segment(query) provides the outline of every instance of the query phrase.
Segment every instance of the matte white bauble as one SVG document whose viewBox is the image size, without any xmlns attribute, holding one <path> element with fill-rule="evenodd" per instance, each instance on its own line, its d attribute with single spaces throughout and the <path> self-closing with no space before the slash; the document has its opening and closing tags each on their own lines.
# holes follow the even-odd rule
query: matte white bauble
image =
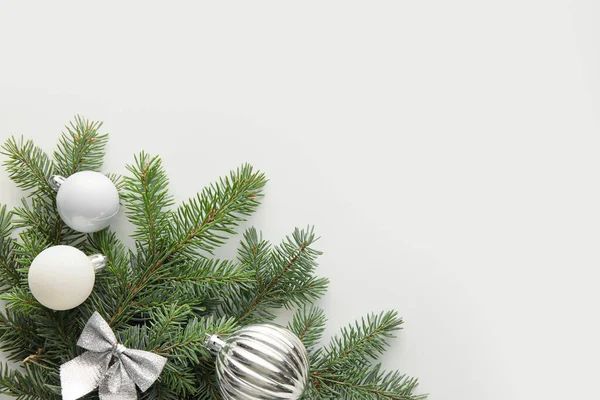
<svg viewBox="0 0 600 400">
<path fill-rule="evenodd" d="M 95 279 L 94 263 L 85 253 L 71 246 L 58 245 L 49 248 L 38 254 L 31 264 L 28 275 L 29 287 L 34 297 L 43 305 L 54 310 L 67 310 L 77 307 L 87 299 L 93 290 Z"/>
<path fill-rule="evenodd" d="M 58 212 L 62 219 L 68 226 L 77 231 L 87 233 L 99 231 L 109 226 L 113 218 L 117 215 L 119 208 L 119 197 L 117 189 L 111 180 L 101 173 L 90 171 L 82 171 L 74 174 L 65 179 L 59 186 L 56 200 Z"/>
</svg>

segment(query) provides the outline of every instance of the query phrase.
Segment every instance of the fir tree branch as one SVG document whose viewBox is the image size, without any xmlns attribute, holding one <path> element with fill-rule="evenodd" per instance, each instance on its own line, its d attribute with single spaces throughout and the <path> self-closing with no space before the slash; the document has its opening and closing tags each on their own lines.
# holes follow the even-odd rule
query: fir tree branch
<svg viewBox="0 0 600 400">
<path fill-rule="evenodd" d="M 313 229 L 302 230 L 297 229 L 278 246 L 271 250 L 270 246 L 262 239 L 255 229 L 251 228 L 245 234 L 238 256 L 240 263 L 255 271 L 256 279 L 256 286 L 253 290 L 244 292 L 235 299 L 237 304 L 242 306 L 233 314 L 238 316 L 238 320 L 244 324 L 256 320 L 273 318 L 269 310 L 294 305 L 301 306 L 317 299 L 325 292 L 328 285 L 328 280 L 324 278 L 317 278 L 313 276 L 315 270 L 317 266 L 316 259 L 322 253 L 310 247 L 316 240 Z"/>
<path fill-rule="evenodd" d="M 371 362 L 384 352 L 388 345 L 388 339 L 393 338 L 396 331 L 400 329 L 402 321 L 393 310 L 376 315 L 370 315 L 358 322 L 342 329 L 340 336 L 335 336 L 329 345 L 312 354 L 311 360 L 310 384 L 304 398 L 309 399 L 315 398 L 364 399 L 419 400 L 427 396 L 411 394 L 417 384 L 417 380 L 402 375 L 395 371 L 390 372 L 382 371 L 379 364 L 373 366 Z"/>
<path fill-rule="evenodd" d="M 169 333 L 170 330 L 175 330 L 180 331 L 188 321 L 192 313 L 191 308 L 183 306 L 167 305 L 153 312 L 151 316 L 151 321 L 149 325 L 151 333 L 148 336 L 148 348 L 156 350 L 161 347 L 161 345 L 165 343 L 165 335 Z"/>
<path fill-rule="evenodd" d="M 56 392 L 58 387 L 47 384 L 49 372 L 46 368 L 32 367 L 27 366 L 25 369 L 20 371 L 10 370 L 7 365 L 0 364 L 0 393 L 10 395 L 22 400 L 53 400 L 61 398 Z"/>
<path fill-rule="evenodd" d="M 310 308 L 305 307 L 297 311 L 294 315 L 292 321 L 288 325 L 288 329 L 295 333 L 303 343 L 307 349 L 309 349 L 320 341 L 325 330 L 326 318 L 323 310 L 312 305 Z"/>
<path fill-rule="evenodd" d="M 383 353 L 388 346 L 388 340 L 394 337 L 395 332 L 399 330 L 403 322 L 395 310 L 376 314 L 372 314 L 355 323 L 341 330 L 341 334 L 335 336 L 317 359 L 313 366 L 315 371 L 327 370 L 332 371 L 350 370 L 366 365 Z"/>
<path fill-rule="evenodd" d="M 40 347 L 45 349 L 45 354 L 49 357 L 57 361 L 58 365 L 66 362 L 75 357 L 77 353 L 77 341 L 83 327 L 82 322 L 74 323 L 78 318 L 80 311 L 76 309 L 58 313 L 52 310 L 44 308 L 42 313 L 37 313 L 36 320 L 46 329 L 38 331 L 38 336 L 44 340 L 44 344 Z"/>
<path fill-rule="evenodd" d="M 41 195 L 53 196 L 54 192 L 48 182 L 48 178 L 52 175 L 53 165 L 46 153 L 44 152 L 30 140 L 24 141 L 22 136 L 18 141 L 14 136 L 6 140 L 0 151 L 0 153 L 9 158 L 3 163 L 8 173 L 11 180 L 16 183 L 18 187 L 26 191 L 33 191 L 32 194 Z"/>
<path fill-rule="evenodd" d="M 229 175 L 206 187 L 196 196 L 180 206 L 174 214 L 171 239 L 175 244 L 170 251 L 168 256 L 182 252 L 190 254 L 189 251 L 198 250 L 210 252 L 225 242 L 225 234 L 235 234 L 234 228 L 248 216 L 253 213 L 260 204 L 258 200 L 262 195 L 262 191 L 266 181 L 265 175 L 259 172 L 254 172 L 252 166 L 244 164 Z"/>
<path fill-rule="evenodd" d="M 135 157 L 134 164 L 126 167 L 133 176 L 124 178 L 124 193 L 123 197 L 126 202 L 126 214 L 131 222 L 136 228 L 133 237 L 146 245 L 152 255 L 158 252 L 157 243 L 167 235 L 170 222 L 171 213 L 168 208 L 174 204 L 172 197 L 168 193 L 168 178 L 159 157 L 150 157 L 146 152 L 142 152 Z"/>
<path fill-rule="evenodd" d="M 141 269 L 141 274 L 136 283 L 131 286 L 129 294 L 117 311 L 110 320 L 109 324 L 115 328 L 125 321 L 124 315 L 130 312 L 129 308 L 141 292 L 154 282 L 157 271 L 166 263 L 176 262 L 179 257 L 188 256 L 193 256 L 192 249 L 211 251 L 224 240 L 223 233 L 235 234 L 234 228 L 257 208 L 266 180 L 262 173 L 254 172 L 251 166 L 246 164 L 231 173 L 229 177 L 223 178 L 218 182 L 207 187 L 195 198 L 180 206 L 172 218 L 169 234 L 172 245 L 157 258 L 152 253 L 149 257 L 143 256 L 141 262 L 134 263 Z M 151 262 L 145 262 L 149 258 Z"/>
<path fill-rule="evenodd" d="M 234 262 L 227 260 L 221 260 L 204 258 L 200 258 L 190 262 L 181 262 L 176 264 L 165 273 L 161 271 L 161 274 L 157 276 L 161 282 L 177 282 L 183 284 L 187 284 L 209 286 L 214 285 L 241 284 L 251 281 L 252 277 L 250 272 L 241 268 Z"/>
<path fill-rule="evenodd" d="M 17 287 L 10 292 L 0 295 L 0 300 L 5 301 L 8 307 L 13 313 L 25 316 L 39 313 L 44 311 L 44 307 L 34 298 L 30 291 L 24 288 Z"/>
<path fill-rule="evenodd" d="M 44 209 L 43 201 L 39 198 L 34 198 L 31 206 L 27 200 L 28 199 L 22 198 L 20 207 L 16 207 L 13 211 L 13 215 L 15 216 L 14 227 L 19 228 L 34 229 L 45 237 L 50 241 L 54 241 L 53 238 L 55 229 L 54 228 L 56 218 L 49 214 Z"/>
<path fill-rule="evenodd" d="M 103 315 L 113 315 L 118 309 L 127 296 L 131 278 L 130 259 L 129 251 L 121 241 L 117 238 L 115 233 L 108 229 L 105 229 L 98 232 L 88 235 L 83 251 L 87 254 L 93 254 L 98 253 L 107 257 L 106 267 L 102 270 L 96 273 L 96 281 L 93 292 L 88 299 L 82 306 L 83 324 L 96 310 Z"/>
<path fill-rule="evenodd" d="M 166 385 L 156 384 L 147 391 L 141 394 L 140 397 L 141 400 L 181 400 L 180 395 L 176 392 L 169 389 Z"/>
<path fill-rule="evenodd" d="M 0 238 L 6 239 L 10 237 L 12 233 L 13 229 L 12 219 L 12 215 L 7 209 L 6 205 L 0 205 Z"/>
<path fill-rule="evenodd" d="M 389 372 L 385 371 L 381 371 L 381 366 L 378 364 L 372 367 L 364 367 L 360 371 L 344 376 L 342 375 L 314 373 L 311 374 L 311 387 L 306 393 L 318 393 L 320 398 L 333 398 L 345 400 L 364 399 L 385 400 L 423 400 L 427 395 L 416 395 L 412 393 L 417 385 L 417 380 L 400 374 L 395 371 Z"/>
<path fill-rule="evenodd" d="M 189 320 L 185 328 L 177 328 L 174 334 L 179 340 L 169 340 L 169 335 L 163 335 L 163 345 L 151 350 L 157 353 L 174 357 L 179 357 L 190 363 L 198 363 L 201 358 L 205 359 L 209 357 L 208 350 L 203 346 L 206 334 L 229 335 L 237 328 L 237 324 L 234 318 L 228 318 L 214 319 L 211 317 L 201 319 L 195 318 Z"/>
<path fill-rule="evenodd" d="M 11 237 L 11 233 L 14 228 L 12 221 L 12 213 L 8 212 L 6 206 L 2 205 L 0 208 L 0 293 L 4 292 L 20 285 L 22 281 L 23 277 L 18 268 L 15 258 L 15 246 L 14 241 Z"/>
<path fill-rule="evenodd" d="M 218 298 L 223 292 L 234 285 L 239 288 L 248 287 L 252 277 L 248 271 L 239 268 L 237 264 L 231 261 L 223 261 L 214 259 L 201 258 L 191 261 L 183 261 L 176 263 L 172 263 L 160 269 L 153 278 L 154 282 L 147 287 L 139 296 L 135 303 L 138 309 L 150 310 L 155 307 L 168 303 L 176 303 L 180 306 L 187 305 L 199 314 L 206 314 L 208 308 L 213 309 L 218 306 Z"/>
<path fill-rule="evenodd" d="M 174 396 L 173 398 L 177 399 L 186 398 L 194 395 L 198 390 L 196 386 L 196 378 L 192 368 L 183 368 L 175 361 L 166 364 L 164 370 L 162 371 L 160 383 L 154 385 L 154 392 L 161 398 L 170 398 L 166 396 Z"/>
<path fill-rule="evenodd" d="M 85 234 L 73 230 L 63 223 L 56 210 L 54 203 L 42 197 L 35 196 L 29 200 L 25 199 L 21 200 L 22 205 L 13 209 L 14 221 L 14 228 L 25 228 L 35 235 L 41 235 L 50 244 L 56 245 L 61 244 L 77 245 L 85 239 Z"/>
<path fill-rule="evenodd" d="M 51 245 L 49 238 L 44 235 L 42 235 L 34 228 L 29 228 L 22 231 L 18 235 L 20 240 L 16 242 L 15 251 L 16 257 L 16 261 L 21 267 L 26 268 L 26 273 L 34 258 L 42 251 Z"/>
<path fill-rule="evenodd" d="M 213 368 L 208 370 L 204 370 L 198 374 L 198 389 L 196 395 L 194 396 L 194 400 L 221 400 L 222 398 L 219 392 L 218 385 L 215 374 L 215 369 Z"/>
<path fill-rule="evenodd" d="M 32 350 L 43 347 L 43 342 L 38 335 L 34 317 L 30 316 L 15 315 L 8 308 L 4 313 L 0 312 L 0 350 L 4 351 L 7 355 L 7 359 L 14 361 L 19 361 L 24 359 L 30 354 Z"/>
<path fill-rule="evenodd" d="M 90 170 L 95 171 L 99 170 L 102 165 L 105 152 L 105 148 L 108 140 L 108 134 L 99 134 L 98 131 L 102 126 L 102 122 L 94 121 L 90 121 L 76 114 L 73 120 L 65 127 L 67 132 L 63 132 L 59 139 L 57 150 L 53 154 L 57 173 L 66 177 L 83 170 Z"/>
</svg>

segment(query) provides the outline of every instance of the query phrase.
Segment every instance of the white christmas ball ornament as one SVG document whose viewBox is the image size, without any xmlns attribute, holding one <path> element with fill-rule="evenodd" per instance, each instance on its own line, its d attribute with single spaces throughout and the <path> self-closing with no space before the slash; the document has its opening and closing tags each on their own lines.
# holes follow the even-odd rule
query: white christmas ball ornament
<svg viewBox="0 0 600 400">
<path fill-rule="evenodd" d="M 68 226 L 77 231 L 87 233 L 99 231 L 107 227 L 119 211 L 119 197 L 117 189 L 110 179 L 100 173 L 92 171 L 82 171 L 72 175 L 65 179 L 60 177 L 52 177 L 51 182 L 58 190 L 56 199 L 58 212 L 62 219 Z"/>
<path fill-rule="evenodd" d="M 41 252 L 33 261 L 29 269 L 28 276 L 29 287 L 34 297 L 43 305 L 54 310 L 67 310 L 77 307 L 87 299 L 93 290 L 95 279 L 95 270 L 100 268 L 104 265 L 105 257 L 98 255 L 88 257 L 81 251 L 71 246 L 58 245 L 49 248 Z"/>
</svg>

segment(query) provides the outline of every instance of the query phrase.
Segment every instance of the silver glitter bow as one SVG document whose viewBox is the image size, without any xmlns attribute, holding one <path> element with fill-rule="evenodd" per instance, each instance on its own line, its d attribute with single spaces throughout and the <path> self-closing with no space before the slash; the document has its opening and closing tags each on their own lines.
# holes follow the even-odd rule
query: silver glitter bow
<svg viewBox="0 0 600 400">
<path fill-rule="evenodd" d="M 76 345 L 88 350 L 76 358 L 61 365 L 60 374 L 63 400 L 77 400 L 99 387 L 99 396 L 101 400 L 137 400 L 136 384 L 143 393 L 157 380 L 167 360 L 166 358 L 150 352 L 139 350 L 129 349 L 118 343 L 113 331 L 99 313 L 95 312 L 86 324 Z M 114 357 L 115 363 L 110 364 Z"/>
</svg>

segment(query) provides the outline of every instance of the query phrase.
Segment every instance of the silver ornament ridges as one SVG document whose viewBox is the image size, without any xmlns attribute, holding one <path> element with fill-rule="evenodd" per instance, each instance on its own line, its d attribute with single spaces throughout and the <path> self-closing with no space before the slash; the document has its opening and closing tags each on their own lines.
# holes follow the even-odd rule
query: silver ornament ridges
<svg viewBox="0 0 600 400">
<path fill-rule="evenodd" d="M 300 398 L 308 380 L 309 365 L 307 352 L 303 344 L 292 332 L 285 328 L 274 324 L 257 324 L 242 328 L 224 341 L 216 335 L 208 337 L 207 346 L 217 354 L 216 364 L 217 376 L 221 392 L 225 400 L 294 400 Z"/>
</svg>

